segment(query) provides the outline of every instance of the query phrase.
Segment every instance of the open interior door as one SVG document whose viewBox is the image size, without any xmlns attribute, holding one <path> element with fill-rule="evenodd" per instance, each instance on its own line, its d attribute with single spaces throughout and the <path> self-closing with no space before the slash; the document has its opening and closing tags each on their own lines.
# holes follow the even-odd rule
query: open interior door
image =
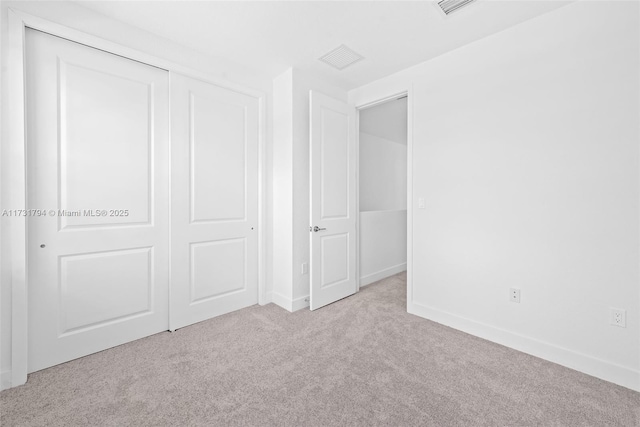
<svg viewBox="0 0 640 427">
<path fill-rule="evenodd" d="M 355 109 L 346 103 L 316 92 L 310 91 L 310 174 L 311 204 L 310 208 L 311 258 L 310 309 L 314 310 L 353 294 L 357 291 L 356 268 L 356 137 Z"/>
</svg>

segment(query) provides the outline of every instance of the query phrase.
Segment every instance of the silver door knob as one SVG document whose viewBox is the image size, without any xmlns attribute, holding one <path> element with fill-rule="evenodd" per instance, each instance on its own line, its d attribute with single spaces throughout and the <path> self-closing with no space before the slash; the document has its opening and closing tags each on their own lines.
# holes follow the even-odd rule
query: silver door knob
<svg viewBox="0 0 640 427">
<path fill-rule="evenodd" d="M 317 226 L 314 226 L 313 229 L 314 232 L 323 231 L 321 230 L 326 230 L 326 228 L 321 228 Z"/>
</svg>

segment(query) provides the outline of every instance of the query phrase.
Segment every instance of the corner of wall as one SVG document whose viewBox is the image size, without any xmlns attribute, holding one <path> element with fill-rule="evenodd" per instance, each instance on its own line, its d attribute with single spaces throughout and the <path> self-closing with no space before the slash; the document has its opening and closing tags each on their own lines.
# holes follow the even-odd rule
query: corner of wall
<svg viewBox="0 0 640 427">
<path fill-rule="evenodd" d="M 293 69 L 290 68 L 274 79 L 273 83 L 272 172 L 271 189 L 272 250 L 272 301 L 286 309 L 290 309 L 288 301 L 292 299 L 292 269 L 293 247 L 293 145 Z"/>
<path fill-rule="evenodd" d="M 272 302 L 282 308 L 290 312 L 294 312 L 304 308 L 309 307 L 309 295 L 292 299 L 275 292 L 273 292 L 272 297 Z"/>
</svg>

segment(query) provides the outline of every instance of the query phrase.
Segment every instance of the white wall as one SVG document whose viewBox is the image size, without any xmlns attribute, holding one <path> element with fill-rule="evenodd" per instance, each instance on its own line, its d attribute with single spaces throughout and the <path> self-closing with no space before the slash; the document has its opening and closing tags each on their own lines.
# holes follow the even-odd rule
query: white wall
<svg viewBox="0 0 640 427">
<path fill-rule="evenodd" d="M 9 84 L 6 73 L 7 67 L 7 21 L 9 8 L 27 13 L 83 32 L 178 64 L 206 74 L 220 81 L 227 81 L 263 91 L 267 100 L 264 120 L 266 124 L 267 170 L 271 170 L 271 107 L 272 79 L 266 75 L 258 74 L 241 66 L 205 56 L 175 43 L 96 13 L 75 3 L 65 2 L 10 2 L 2 1 L 0 5 L 0 28 L 2 72 L 1 91 L 5 95 Z M 0 219 L 0 387 L 7 386 L 11 364 L 11 261 L 9 233 L 9 219 L 5 217 Z M 8 196 L 11 189 L 11 182 L 7 179 L 9 167 L 8 156 L 7 108 L 3 102 L 0 155 L 0 172 L 1 176 L 0 197 L 0 210 L 16 208 L 8 205 Z M 269 239 L 272 234 L 269 207 L 267 209 L 266 219 Z M 271 251 L 267 251 L 267 275 L 270 279 Z M 270 189 L 270 174 L 265 185 Z M 273 284 L 267 283 L 268 291 Z"/>
<path fill-rule="evenodd" d="M 273 226 L 273 233 L 271 242 L 272 284 L 273 282 L 271 300 L 277 304 L 286 308 L 291 305 L 293 298 L 293 277 L 291 273 L 293 268 L 293 122 L 293 69 L 290 69 L 273 80 L 273 115 L 274 119 L 272 155 L 273 161 L 271 199 L 271 214 Z"/>
<path fill-rule="evenodd" d="M 401 144 L 407 146 L 408 128 L 407 123 L 408 107 L 407 96 L 403 95 L 369 107 L 360 109 L 358 119 L 359 131 Z"/>
<path fill-rule="evenodd" d="M 360 258 L 360 285 L 364 286 L 395 274 L 406 270 L 407 242 L 407 210 L 388 210 L 386 211 L 374 211 L 360 212 L 359 242 Z"/>
<path fill-rule="evenodd" d="M 359 211 L 406 210 L 407 202 L 407 149 L 406 144 L 385 139 L 360 131 L 359 136 Z M 406 116 L 403 121 L 406 123 Z"/>
<path fill-rule="evenodd" d="M 639 6 L 637 2 L 580 2 L 566 6 L 349 93 L 356 105 L 411 88 L 410 99 L 413 125 L 410 149 L 412 156 L 413 259 L 418 260 L 410 273 L 410 312 L 640 391 L 639 182 L 639 88 L 640 64 Z M 609 306 L 627 309 L 627 328 L 609 325 Z M 509 287 L 521 288 L 521 304 L 508 301 Z M 417 198 L 425 197 L 426 209 L 417 209 Z"/>
<path fill-rule="evenodd" d="M 360 111 L 359 154 L 359 207 L 360 211 L 359 234 L 359 257 L 360 285 L 364 286 L 395 274 L 406 270 L 407 214 L 407 162 L 406 129 L 407 123 L 406 108 L 398 114 L 389 113 L 385 115 L 376 114 L 383 105 Z M 367 130 L 382 135 L 393 137 L 394 141 L 362 131 Z M 391 127 L 404 127 L 404 132 L 392 132 Z M 406 100 L 390 102 L 386 104 L 402 104 L 406 105 Z"/>
</svg>

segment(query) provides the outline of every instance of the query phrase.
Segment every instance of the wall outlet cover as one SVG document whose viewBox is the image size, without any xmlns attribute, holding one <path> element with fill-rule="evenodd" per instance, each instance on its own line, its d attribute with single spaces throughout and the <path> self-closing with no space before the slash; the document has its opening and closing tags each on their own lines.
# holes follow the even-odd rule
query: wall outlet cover
<svg viewBox="0 0 640 427">
<path fill-rule="evenodd" d="M 625 328 L 626 326 L 626 310 L 622 309 L 614 308 L 610 308 L 610 321 L 611 325 Z"/>
<path fill-rule="evenodd" d="M 520 303 L 520 289 L 514 288 L 510 288 L 510 301 L 516 303 Z"/>
</svg>

